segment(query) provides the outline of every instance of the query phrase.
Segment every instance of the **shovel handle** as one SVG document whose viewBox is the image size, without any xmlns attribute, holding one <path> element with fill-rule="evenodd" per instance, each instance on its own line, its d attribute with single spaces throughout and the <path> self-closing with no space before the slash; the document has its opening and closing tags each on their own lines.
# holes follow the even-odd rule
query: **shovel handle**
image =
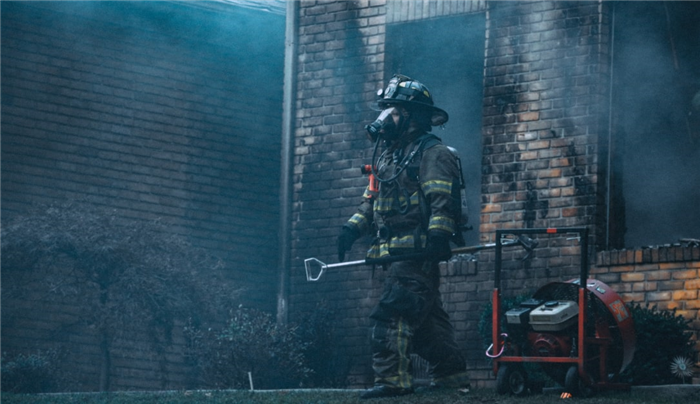
<svg viewBox="0 0 700 404">
<path fill-rule="evenodd" d="M 423 259 L 426 257 L 424 253 L 414 253 L 395 256 L 389 256 L 373 259 L 369 259 L 329 264 L 324 263 L 316 258 L 309 258 L 304 260 L 307 281 L 318 281 L 327 269 L 340 268 L 367 265 L 381 265 L 394 262 Z M 318 266 L 320 269 L 316 276 L 313 275 L 313 266 Z"/>
<path fill-rule="evenodd" d="M 307 281 L 318 281 L 327 269 L 340 268 L 367 265 L 382 265 L 396 262 L 414 260 L 423 260 L 428 259 L 427 255 L 422 252 L 393 256 L 387 256 L 379 258 L 370 258 L 363 260 L 327 264 L 315 258 L 304 259 Z M 537 241 L 521 236 L 522 238 L 502 240 L 501 245 L 506 246 L 519 244 L 523 246 L 526 250 L 530 251 L 537 245 Z M 472 253 L 486 249 L 495 248 L 495 243 L 481 245 L 461 247 L 452 249 L 452 254 L 457 254 Z M 314 277 L 312 267 L 316 266 L 320 268 L 318 274 Z"/>
<path fill-rule="evenodd" d="M 395 262 L 415 260 L 422 260 L 427 258 L 425 253 L 419 252 L 421 253 L 413 253 L 394 256 L 387 256 L 379 258 L 369 258 L 365 260 L 365 264 L 370 265 L 381 265 Z"/>
</svg>

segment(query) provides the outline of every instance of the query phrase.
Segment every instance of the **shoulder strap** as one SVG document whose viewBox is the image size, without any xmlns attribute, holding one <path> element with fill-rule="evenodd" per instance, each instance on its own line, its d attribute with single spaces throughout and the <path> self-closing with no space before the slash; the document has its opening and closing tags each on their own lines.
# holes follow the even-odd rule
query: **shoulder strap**
<svg viewBox="0 0 700 404">
<path fill-rule="evenodd" d="M 440 138 L 431 133 L 427 133 L 415 140 L 418 144 L 418 158 L 414 159 L 411 164 L 415 166 L 415 169 L 419 169 L 421 162 L 424 149 L 425 150 L 442 143 Z M 427 232 L 430 215 L 430 208 L 426 197 L 420 185 L 418 186 L 419 206 L 421 213 L 421 227 L 423 232 Z"/>
<path fill-rule="evenodd" d="M 420 144 L 420 148 L 421 152 L 426 149 L 428 149 L 438 144 L 442 143 L 441 139 L 437 136 L 431 133 L 427 133 L 417 139 L 417 142 L 421 143 Z"/>
<path fill-rule="evenodd" d="M 412 158 L 409 164 L 415 166 L 420 166 L 423 151 L 432 147 L 438 144 L 442 144 L 441 139 L 435 135 L 431 133 L 426 133 L 416 139 L 414 143 L 417 144 L 417 148 L 415 149 L 417 158 Z"/>
</svg>

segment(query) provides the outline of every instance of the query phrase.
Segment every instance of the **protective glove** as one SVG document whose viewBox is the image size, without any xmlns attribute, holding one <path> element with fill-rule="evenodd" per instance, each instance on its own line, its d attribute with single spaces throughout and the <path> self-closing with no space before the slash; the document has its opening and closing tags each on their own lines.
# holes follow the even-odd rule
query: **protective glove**
<svg viewBox="0 0 700 404">
<path fill-rule="evenodd" d="M 339 236 L 337 245 L 338 249 L 338 258 L 339 262 L 344 261 L 346 251 L 350 250 L 353 244 L 359 237 L 358 231 L 355 229 L 347 226 L 343 226 L 341 232 Z"/>
<path fill-rule="evenodd" d="M 435 261 L 445 261 L 450 259 L 452 255 L 451 247 L 450 246 L 448 237 L 441 235 L 433 234 L 429 234 L 425 250 L 428 260 Z"/>
</svg>

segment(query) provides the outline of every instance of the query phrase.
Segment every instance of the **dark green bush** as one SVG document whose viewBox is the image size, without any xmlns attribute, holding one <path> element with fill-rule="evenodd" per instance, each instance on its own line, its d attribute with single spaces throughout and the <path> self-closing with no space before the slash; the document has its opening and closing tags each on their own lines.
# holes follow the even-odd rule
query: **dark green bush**
<svg viewBox="0 0 700 404">
<path fill-rule="evenodd" d="M 335 322 L 338 317 L 325 301 L 320 301 L 313 311 L 300 320 L 299 334 L 308 344 L 306 355 L 308 366 L 314 371 L 309 374 L 308 383 L 309 387 L 344 388 L 348 384 L 347 376 L 350 369 L 350 363 L 347 357 L 340 350 L 340 337 L 336 331 Z"/>
<path fill-rule="evenodd" d="M 236 388 L 249 388 L 249 371 L 256 389 L 299 388 L 309 376 L 311 370 L 307 365 L 304 354 L 309 344 L 298 335 L 297 327 L 280 325 L 276 323 L 270 314 L 253 309 L 240 307 L 231 313 L 231 317 L 223 329 L 198 332 L 192 329 L 187 330 L 193 343 L 196 359 L 200 366 L 202 381 L 206 387 L 221 389 Z"/>
<path fill-rule="evenodd" d="M 199 371 L 199 384 L 195 387 L 218 388 L 249 388 L 248 371 L 252 374 L 255 389 L 294 388 L 302 386 L 312 388 L 337 388 L 346 387 L 350 362 L 339 349 L 340 341 L 335 325 L 336 313 L 324 302 L 320 302 L 314 309 L 299 319 L 298 325 L 283 326 L 274 322 L 271 315 L 252 309 L 240 307 L 231 313 L 231 317 L 224 328 L 203 331 L 200 326 L 188 325 L 184 331 L 188 339 L 188 359 Z"/>
<path fill-rule="evenodd" d="M 77 335 L 87 344 L 99 347 L 98 371 L 87 372 L 79 378 L 88 384 L 77 388 L 110 390 L 115 346 L 132 345 L 134 341 L 145 336 L 148 340 L 143 352 L 159 362 L 161 387 L 167 387 L 169 375 L 166 353 L 173 345 L 172 330 L 192 317 L 201 324 L 223 318 L 234 303 L 238 293 L 227 280 L 223 262 L 196 247 L 161 220 L 134 220 L 123 217 L 116 211 L 87 204 L 71 202 L 47 206 L 41 205 L 33 207 L 21 215 L 3 216 L 1 244 L 2 266 L 2 324 L 4 329 L 11 329 L 29 316 L 44 325 L 31 330 L 41 349 L 74 345 L 68 336 Z M 3 336 L 6 349 L 23 349 L 23 340 Z M 76 358 L 68 357 L 64 366 L 69 368 Z"/>
<path fill-rule="evenodd" d="M 40 351 L 35 353 L 29 354 L 18 354 L 11 356 L 5 353 L 2 354 L 1 362 L 2 376 L 2 392 L 37 394 L 56 391 L 59 373 L 56 367 L 58 360 L 58 353 L 54 350 Z"/>
<path fill-rule="evenodd" d="M 691 334 L 689 326 L 690 321 L 676 315 L 676 310 L 664 311 L 658 310 L 656 306 L 642 306 L 637 303 L 629 307 L 634 321 L 637 341 L 634 359 L 621 375 L 622 381 L 636 385 L 654 385 L 679 383 L 683 381 L 671 373 L 670 368 L 673 359 L 677 357 L 684 357 L 694 360 L 695 354 L 692 348 Z"/>
</svg>

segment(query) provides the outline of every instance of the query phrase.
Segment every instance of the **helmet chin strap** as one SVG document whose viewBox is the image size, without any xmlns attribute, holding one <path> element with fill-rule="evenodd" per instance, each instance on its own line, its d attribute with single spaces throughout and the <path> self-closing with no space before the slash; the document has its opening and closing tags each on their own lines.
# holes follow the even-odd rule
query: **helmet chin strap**
<svg viewBox="0 0 700 404">
<path fill-rule="evenodd" d="M 403 133 L 398 139 L 400 143 L 405 146 L 413 142 L 420 136 L 426 132 L 419 124 L 415 119 L 412 113 L 406 119 Z"/>
</svg>

